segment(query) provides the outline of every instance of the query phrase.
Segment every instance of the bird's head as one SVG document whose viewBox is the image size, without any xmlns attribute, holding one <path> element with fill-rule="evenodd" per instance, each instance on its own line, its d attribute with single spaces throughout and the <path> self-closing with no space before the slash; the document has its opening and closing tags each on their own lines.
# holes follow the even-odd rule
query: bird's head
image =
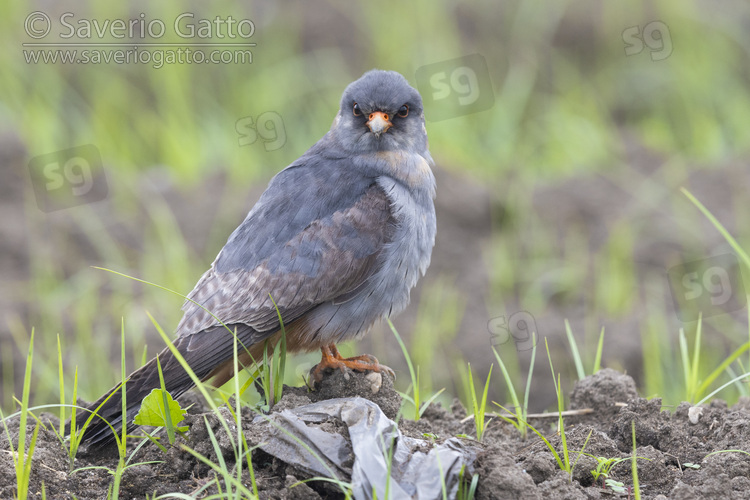
<svg viewBox="0 0 750 500">
<path fill-rule="evenodd" d="M 421 95 L 411 87 L 403 76 L 393 71 L 371 70 L 349 85 L 343 93 L 340 109 L 331 129 L 331 133 L 336 141 L 350 153 L 367 153 L 380 151 L 399 150 L 422 153 L 428 150 Z"/>
</svg>

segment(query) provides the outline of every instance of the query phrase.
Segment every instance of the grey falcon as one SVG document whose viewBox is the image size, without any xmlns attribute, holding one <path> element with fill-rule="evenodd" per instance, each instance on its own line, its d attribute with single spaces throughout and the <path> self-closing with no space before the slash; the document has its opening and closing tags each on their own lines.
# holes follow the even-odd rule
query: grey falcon
<svg viewBox="0 0 750 500">
<path fill-rule="evenodd" d="M 328 368 L 391 371 L 369 355 L 343 359 L 334 344 L 363 336 L 377 322 L 400 312 L 408 305 L 411 290 L 428 268 L 436 235 L 435 190 L 421 96 L 398 72 L 371 70 L 349 85 L 343 93 L 339 110 L 328 133 L 297 160 L 277 174 L 238 228 L 233 232 L 207 272 L 200 279 L 183 306 L 184 315 L 177 328 L 174 344 L 199 379 L 219 386 L 233 377 L 234 331 L 238 340 L 240 364 L 247 366 L 262 358 L 264 346 L 273 346 L 280 338 L 280 326 L 275 303 L 284 323 L 288 352 L 322 350 L 322 360 L 311 373 L 317 380 Z M 92 448 L 104 447 L 114 442 L 113 432 L 103 419 L 119 430 L 122 425 L 121 391 L 115 387 L 88 407 L 92 412 L 108 397 L 82 438 Z M 156 357 L 128 377 L 126 387 L 128 428 L 135 427 L 133 420 L 143 398 L 160 385 Z M 159 355 L 167 390 L 176 398 L 195 384 L 167 347 Z M 77 417 L 79 428 L 90 414 L 82 410 Z"/>
</svg>

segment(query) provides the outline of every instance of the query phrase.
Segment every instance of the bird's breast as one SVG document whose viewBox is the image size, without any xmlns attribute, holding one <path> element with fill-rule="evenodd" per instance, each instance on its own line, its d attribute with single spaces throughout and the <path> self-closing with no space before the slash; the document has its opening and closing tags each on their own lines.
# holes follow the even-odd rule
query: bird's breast
<svg viewBox="0 0 750 500">
<path fill-rule="evenodd" d="M 434 205 L 435 181 L 427 161 L 422 156 L 394 153 L 378 153 L 368 159 L 367 166 L 360 163 L 358 167 L 376 181 L 387 197 L 392 217 L 388 224 L 395 224 L 389 231 L 391 235 L 378 254 L 376 269 L 356 295 L 342 302 L 332 301 L 315 308 L 307 317 L 304 330 L 305 345 L 322 345 L 339 342 L 363 335 L 378 321 L 401 312 L 409 303 L 411 290 L 428 268 L 435 240 L 436 222 Z"/>
<path fill-rule="evenodd" d="M 435 241 L 436 221 L 433 199 L 434 182 L 416 188 L 397 179 L 387 176 L 378 178 L 378 183 L 384 190 L 391 204 L 391 210 L 396 223 L 396 228 L 391 242 L 387 244 L 384 252 L 382 272 L 403 281 L 402 288 L 411 289 L 416 283 L 419 276 L 424 274 L 430 262 L 432 250 Z"/>
</svg>

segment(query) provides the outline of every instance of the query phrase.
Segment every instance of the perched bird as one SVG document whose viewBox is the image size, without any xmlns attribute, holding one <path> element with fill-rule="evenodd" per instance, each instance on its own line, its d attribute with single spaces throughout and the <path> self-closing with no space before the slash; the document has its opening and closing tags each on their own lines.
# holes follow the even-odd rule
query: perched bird
<svg viewBox="0 0 750 500">
<path fill-rule="evenodd" d="M 369 355 L 343 359 L 334 344 L 363 336 L 378 321 L 401 312 L 409 303 L 410 292 L 429 265 L 436 232 L 435 190 L 421 97 L 399 73 L 373 69 L 349 85 L 343 93 L 339 110 L 328 133 L 297 160 L 276 175 L 239 227 L 233 232 L 207 272 L 200 279 L 183 306 L 184 315 L 177 328 L 175 346 L 198 377 L 219 386 L 234 376 L 233 345 L 236 330 L 240 363 L 247 367 L 263 356 L 264 345 L 275 345 L 281 334 L 275 302 L 284 324 L 288 352 L 322 350 L 322 359 L 311 375 L 318 380 L 326 369 L 391 371 Z M 127 424 L 130 428 L 143 398 L 160 385 L 156 357 L 128 377 L 126 385 Z M 191 379 L 167 347 L 158 355 L 167 389 L 175 398 L 194 386 Z M 92 411 L 111 394 L 97 414 L 118 429 L 123 425 L 120 389 L 114 388 L 88 407 Z M 94 418 L 82 439 L 93 447 L 102 447 L 114 442 L 113 432 L 101 418 Z M 80 428 L 90 413 L 81 411 L 76 419 Z"/>
</svg>

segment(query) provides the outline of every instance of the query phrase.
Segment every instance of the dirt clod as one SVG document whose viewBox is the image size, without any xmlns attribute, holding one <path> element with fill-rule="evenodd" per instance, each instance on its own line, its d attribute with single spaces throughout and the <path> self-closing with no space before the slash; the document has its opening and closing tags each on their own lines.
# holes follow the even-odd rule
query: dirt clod
<svg viewBox="0 0 750 500">
<path fill-rule="evenodd" d="M 634 380 L 629 376 L 608 368 L 604 368 L 595 374 L 587 377 L 577 383 L 572 392 L 570 400 L 570 409 L 579 409 L 590 408 L 594 410 L 595 418 L 601 420 L 603 414 L 613 415 L 619 412 L 618 403 L 624 403 L 638 396 Z"/>
</svg>

